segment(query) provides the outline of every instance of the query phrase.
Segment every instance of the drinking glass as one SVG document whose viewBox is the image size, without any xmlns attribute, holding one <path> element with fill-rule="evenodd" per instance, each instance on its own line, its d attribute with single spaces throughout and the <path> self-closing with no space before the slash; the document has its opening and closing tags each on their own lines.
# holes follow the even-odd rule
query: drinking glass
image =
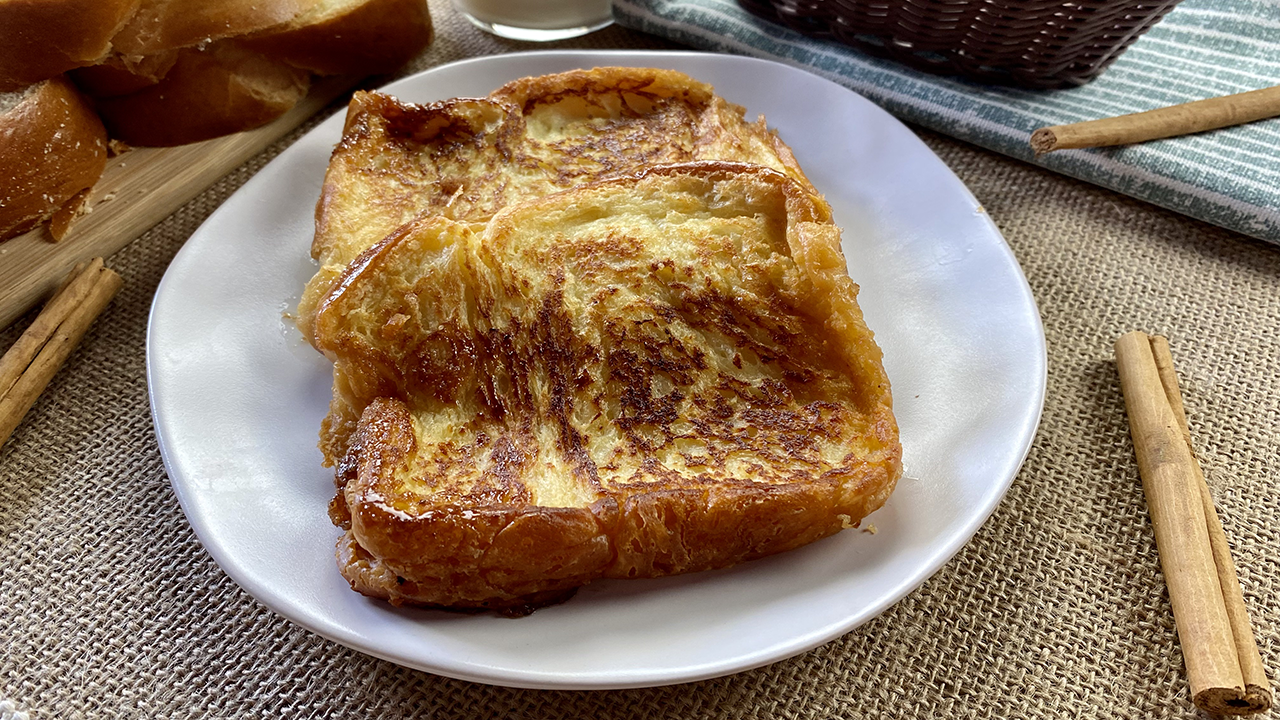
<svg viewBox="0 0 1280 720">
<path fill-rule="evenodd" d="M 477 27 L 499 36 L 512 39 L 537 42 L 559 40 L 579 36 L 607 26 L 612 22 L 610 0 L 453 0 L 454 6 Z"/>
</svg>

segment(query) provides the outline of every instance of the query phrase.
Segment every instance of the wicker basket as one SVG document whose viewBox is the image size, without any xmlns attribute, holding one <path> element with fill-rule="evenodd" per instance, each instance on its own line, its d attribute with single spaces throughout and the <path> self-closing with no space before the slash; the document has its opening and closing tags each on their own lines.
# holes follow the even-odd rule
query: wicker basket
<svg viewBox="0 0 1280 720">
<path fill-rule="evenodd" d="M 956 75 L 984 82 L 1038 88 L 1068 87 L 1084 84 L 1098 75 L 1141 35 L 1177 4 L 1176 0 L 738 0 L 746 9 L 809 35 L 837 40 L 863 51 L 933 73 Z"/>
</svg>

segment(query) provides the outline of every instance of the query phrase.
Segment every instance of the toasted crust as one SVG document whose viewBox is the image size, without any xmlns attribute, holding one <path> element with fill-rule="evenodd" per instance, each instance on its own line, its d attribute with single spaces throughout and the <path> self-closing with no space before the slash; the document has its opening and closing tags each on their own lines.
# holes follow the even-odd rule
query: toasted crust
<svg viewBox="0 0 1280 720">
<path fill-rule="evenodd" d="M 159 82 L 132 93 L 100 99 L 97 108 L 112 137 L 136 146 L 171 146 L 200 141 L 261 126 L 284 114 L 306 94 L 310 83 L 307 73 L 244 48 L 231 41 L 223 41 L 202 49 L 189 48 L 180 51 L 174 64 Z"/>
<path fill-rule="evenodd" d="M 218 40 L 237 37 L 288 22 L 315 4 L 317 0 L 220 0 L 213 2 L 206 0 L 142 0 L 135 11 L 112 39 L 112 49 L 117 53 L 128 56 L 145 56 L 186 47 L 203 46 Z"/>
<path fill-rule="evenodd" d="M 14 91 L 58 75 L 70 69 L 95 63 L 107 54 L 111 46 L 111 39 L 138 7 L 139 0 L 6 0 L 0 3 L 0 92 Z"/>
<path fill-rule="evenodd" d="M 288 22 L 259 31 L 242 39 L 247 46 L 270 57 L 322 75 L 351 74 L 367 75 L 392 72 L 414 57 L 431 42 L 432 24 L 426 0 L 328 0 L 314 5 Z"/>
<path fill-rule="evenodd" d="M 714 95 L 711 86 L 674 71 L 630 68 L 596 68 L 516 81 L 481 99 L 458 99 L 418 106 L 376 93 L 356 93 L 349 107 L 343 137 L 332 156 L 316 212 L 316 231 L 312 252 L 322 265 L 303 294 L 298 313 L 300 329 L 312 341 L 315 309 L 348 263 L 399 226 L 419 216 L 437 215 L 464 222 L 485 222 L 504 207 L 603 178 L 631 173 L 653 165 L 705 160 L 729 160 L 756 163 L 783 172 L 811 194 L 820 211 L 830 213 L 784 144 L 766 127 L 763 118 L 754 123 L 745 122 L 742 109 Z"/>
<path fill-rule="evenodd" d="M 523 607 L 600 577 L 651 577 L 716 568 L 794 548 L 851 526 L 884 503 L 901 472 L 901 451 L 879 350 L 856 305 L 856 287 L 844 273 L 838 233 L 807 188 L 771 169 L 738 163 L 706 162 L 668 166 L 592 183 L 504 209 L 482 228 L 437 217 L 406 225 L 354 261 L 321 305 L 316 324 L 318 345 L 335 360 L 344 402 L 362 416 L 340 468 L 333 518 L 349 530 L 338 551 L 342 572 L 356 590 L 402 603 L 471 608 Z"/>
<path fill-rule="evenodd" d="M 19 234 L 44 221 L 96 182 L 106 165 L 106 133 L 101 123 L 87 103 L 65 78 L 58 77 L 33 86 L 24 93 L 9 96 L 12 105 L 0 111 L 0 241 Z"/>
</svg>

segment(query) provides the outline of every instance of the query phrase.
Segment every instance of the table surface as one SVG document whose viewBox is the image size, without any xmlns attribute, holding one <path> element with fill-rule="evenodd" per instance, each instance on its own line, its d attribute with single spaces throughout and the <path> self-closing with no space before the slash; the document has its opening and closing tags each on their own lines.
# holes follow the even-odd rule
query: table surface
<svg viewBox="0 0 1280 720">
<path fill-rule="evenodd" d="M 1048 343 L 1048 392 L 1040 431 L 1024 467 L 990 521 L 939 573 L 880 617 L 837 640 L 797 657 L 739 675 L 674 687 L 587 693 L 502 689 L 452 680 L 396 666 L 324 640 L 273 614 L 234 584 L 203 551 L 178 507 L 159 457 L 148 408 L 143 352 L 150 299 L 171 257 L 211 211 L 309 125 L 242 166 L 107 261 L 124 276 L 126 286 L 0 453 L 0 699 L 33 718 L 317 718 L 324 717 L 435 718 L 940 717 L 990 718 L 1195 717 L 1127 428 L 1112 349 L 1114 339 L 1133 328 L 1169 336 L 1198 450 L 1232 546 L 1264 663 L 1275 675 L 1280 659 L 1280 249 L 932 133 L 920 135 L 974 192 L 1004 234 L 1027 275 L 1043 317 Z M 534 48 L 474 31 L 444 0 L 431 1 L 437 39 L 405 74 L 461 58 Z M 673 48 L 659 39 L 615 27 L 550 47 Z M 31 317 L 0 333 L 0 348 L 9 346 Z"/>
</svg>

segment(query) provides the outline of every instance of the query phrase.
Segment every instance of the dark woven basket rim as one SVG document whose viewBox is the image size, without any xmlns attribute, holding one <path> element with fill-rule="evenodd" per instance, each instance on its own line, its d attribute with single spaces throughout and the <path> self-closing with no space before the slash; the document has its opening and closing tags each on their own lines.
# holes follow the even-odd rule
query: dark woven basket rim
<svg viewBox="0 0 1280 720">
<path fill-rule="evenodd" d="M 752 12 L 810 36 L 837 41 L 875 56 L 887 58 L 926 72 L 962 77 L 979 82 L 1037 88 L 1056 88 L 1083 85 L 1098 76 L 1138 38 L 1170 11 L 1180 0 L 894 0 L 738 0 L 741 5 Z"/>
</svg>

